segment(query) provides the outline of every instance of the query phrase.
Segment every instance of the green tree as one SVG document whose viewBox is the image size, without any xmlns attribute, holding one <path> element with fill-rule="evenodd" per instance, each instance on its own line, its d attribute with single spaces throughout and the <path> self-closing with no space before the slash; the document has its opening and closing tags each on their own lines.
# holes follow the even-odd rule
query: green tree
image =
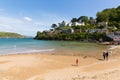
<svg viewBox="0 0 120 80">
<path fill-rule="evenodd" d="M 104 12 L 98 12 L 97 15 L 97 19 L 96 17 L 97 21 L 98 22 L 108 22 L 109 20 L 109 14 Z"/>
<path fill-rule="evenodd" d="M 71 21 L 72 23 L 77 22 L 78 22 L 78 19 L 76 18 L 72 18 Z"/>
<path fill-rule="evenodd" d="M 85 24 L 89 22 L 89 20 L 87 16 L 82 16 L 78 18 L 78 21 L 81 22 L 85 22 Z"/>
<path fill-rule="evenodd" d="M 52 28 L 54 29 L 58 27 L 57 26 L 56 24 L 52 24 L 51 27 Z"/>
</svg>

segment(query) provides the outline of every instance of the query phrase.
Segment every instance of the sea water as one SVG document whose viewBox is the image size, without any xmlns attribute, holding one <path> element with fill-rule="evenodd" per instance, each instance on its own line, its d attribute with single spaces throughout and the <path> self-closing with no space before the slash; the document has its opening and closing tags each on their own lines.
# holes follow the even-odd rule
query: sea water
<svg viewBox="0 0 120 80">
<path fill-rule="evenodd" d="M 17 54 L 24 53 L 36 53 L 40 52 L 41 53 L 45 53 L 52 52 L 57 50 L 61 51 L 59 50 L 63 51 L 62 50 L 66 51 L 65 50 L 83 52 L 87 52 L 85 53 L 92 51 L 97 51 L 102 50 L 106 48 L 106 46 L 95 43 L 87 43 L 75 41 L 58 41 L 42 40 L 35 40 L 31 38 L 0 38 L 0 54 L 12 54 L 19 53 Z"/>
</svg>

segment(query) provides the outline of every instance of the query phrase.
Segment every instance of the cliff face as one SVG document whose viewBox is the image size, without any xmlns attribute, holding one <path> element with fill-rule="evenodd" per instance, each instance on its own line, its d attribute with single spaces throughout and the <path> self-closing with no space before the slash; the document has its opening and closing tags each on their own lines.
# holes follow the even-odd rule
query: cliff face
<svg viewBox="0 0 120 80">
<path fill-rule="evenodd" d="M 7 32 L 0 32 L 0 38 L 24 38 L 24 36 L 17 33 Z"/>
</svg>

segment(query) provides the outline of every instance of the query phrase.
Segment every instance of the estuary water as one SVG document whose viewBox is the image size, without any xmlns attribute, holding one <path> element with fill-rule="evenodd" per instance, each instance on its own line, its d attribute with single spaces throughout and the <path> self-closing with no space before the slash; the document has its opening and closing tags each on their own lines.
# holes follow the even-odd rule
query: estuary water
<svg viewBox="0 0 120 80">
<path fill-rule="evenodd" d="M 69 50 L 70 51 L 84 52 L 86 53 L 94 51 L 100 51 L 106 48 L 106 46 L 105 45 L 101 45 L 96 43 L 88 43 L 73 41 L 57 41 L 41 40 L 35 40 L 31 38 L 0 38 L 0 54 L 12 54 L 19 53 L 17 54 L 24 53 L 44 53 L 53 52 L 57 50 L 62 52 L 63 51 Z"/>
</svg>

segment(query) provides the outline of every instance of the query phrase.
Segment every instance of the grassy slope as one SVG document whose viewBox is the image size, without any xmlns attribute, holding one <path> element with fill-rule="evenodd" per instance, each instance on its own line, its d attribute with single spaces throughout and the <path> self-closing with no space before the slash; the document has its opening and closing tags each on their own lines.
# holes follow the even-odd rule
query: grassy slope
<svg viewBox="0 0 120 80">
<path fill-rule="evenodd" d="M 0 38 L 22 38 L 25 37 L 17 33 L 7 32 L 0 32 Z"/>
</svg>

